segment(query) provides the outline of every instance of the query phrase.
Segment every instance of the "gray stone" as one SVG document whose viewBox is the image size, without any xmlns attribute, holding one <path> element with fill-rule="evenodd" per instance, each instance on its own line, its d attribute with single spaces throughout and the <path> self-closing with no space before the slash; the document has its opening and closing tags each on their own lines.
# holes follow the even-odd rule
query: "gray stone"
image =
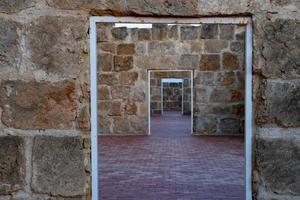
<svg viewBox="0 0 300 200">
<path fill-rule="evenodd" d="M 123 134 L 121 133 L 126 134 L 126 133 L 128 134 L 130 130 L 130 124 L 128 119 L 120 116 L 115 116 L 117 117 L 113 117 L 113 125 L 114 123 L 113 129 L 113 133 L 116 134 Z"/>
<path fill-rule="evenodd" d="M 265 95 L 265 104 L 266 114 L 265 112 L 266 117 L 280 125 L 286 127 L 295 127 L 300 126 L 300 114 L 299 116 L 300 110 L 300 80 L 295 80 L 293 81 L 280 82 L 272 81 L 268 81 L 266 86 Z"/>
<path fill-rule="evenodd" d="M 215 117 L 203 116 L 201 117 L 196 117 L 195 122 L 196 122 L 197 132 L 199 132 L 201 134 L 209 134 L 207 135 L 215 134 L 217 131 L 217 119 Z"/>
<path fill-rule="evenodd" d="M 239 68 L 239 61 L 237 55 L 227 52 L 224 52 L 223 55 L 223 68 L 229 70 L 234 70 Z"/>
<path fill-rule="evenodd" d="M 182 26 L 180 29 L 180 34 L 181 40 L 197 40 L 199 37 L 199 27 L 191 26 Z"/>
<path fill-rule="evenodd" d="M 20 28 L 20 25 L 15 22 L 10 21 L 6 20 L 0 18 L 0 71 L 4 68 L 16 68 L 20 59 L 21 55 L 20 54 L 19 39 L 18 32 Z M 0 3 L 0 11 L 1 9 L 1 5 L 2 0 Z M 8 3 L 10 2 L 5 2 Z"/>
<path fill-rule="evenodd" d="M 168 38 L 170 39 L 177 40 L 178 38 L 178 26 L 177 25 L 173 25 L 169 27 L 168 34 Z"/>
<path fill-rule="evenodd" d="M 24 141 L 20 137 L 14 136 L 1 136 L 0 139 L 0 176 L 0 195 L 7 195 L 13 192 L 15 192 L 24 188 L 25 180 L 25 164 L 24 145 Z"/>
<path fill-rule="evenodd" d="M 160 44 L 160 48 L 161 54 L 166 55 L 174 55 L 175 53 L 175 46 L 173 42 L 163 42 L 161 43 Z"/>
<path fill-rule="evenodd" d="M 220 39 L 232 40 L 234 37 L 234 25 L 229 25 L 225 24 L 225 25 L 220 24 L 219 26 L 220 30 Z"/>
<path fill-rule="evenodd" d="M 205 40 L 204 45 L 204 49 L 206 53 L 220 53 L 223 49 L 227 48 L 228 44 L 228 41 L 226 40 L 220 40 L 213 39 L 209 40 Z"/>
<path fill-rule="evenodd" d="M 2 109 L 2 121 L 6 126 L 21 129 L 64 129 L 71 128 L 76 115 L 76 111 L 77 105 L 75 91 L 75 83 L 71 81 L 63 81 L 55 83 L 39 82 L 7 81 L 0 84 L 0 106 Z"/>
<path fill-rule="evenodd" d="M 218 37 L 218 25 L 216 24 L 203 24 L 201 30 L 201 38 L 204 39 L 217 39 Z"/>
<path fill-rule="evenodd" d="M 0 13 L 8 13 L 6 14 L 16 13 L 27 8 L 34 6 L 34 4 L 37 2 L 34 0 L 3 0 L 1 1 L 0 2 Z"/>
<path fill-rule="evenodd" d="M 215 85 L 215 79 L 214 72 L 199 72 L 197 76 L 195 78 L 195 85 L 206 85 L 210 86 Z"/>
<path fill-rule="evenodd" d="M 143 28 L 145 29 L 139 29 L 138 34 L 138 40 L 142 41 L 146 40 L 150 40 L 151 38 L 151 33 L 149 29 Z"/>
<path fill-rule="evenodd" d="M 239 119 L 231 118 L 225 118 L 220 120 L 219 128 L 222 134 L 228 134 L 233 135 L 240 134 L 241 130 L 240 132 L 240 121 Z"/>
<path fill-rule="evenodd" d="M 98 58 L 97 62 L 98 60 L 98 70 L 101 71 L 108 72 L 112 71 L 113 65 L 113 56 L 110 54 L 104 53 L 100 53 L 102 54 L 99 54 Z"/>
<path fill-rule="evenodd" d="M 131 56 L 114 56 L 114 71 L 118 72 L 121 71 L 127 71 L 133 68 L 133 57 Z"/>
<path fill-rule="evenodd" d="M 26 25 L 27 30 L 26 39 L 26 47 L 29 51 L 31 60 L 34 64 L 35 68 L 43 70 L 49 74 L 54 74 L 68 76 L 72 77 L 77 76 L 84 70 L 89 69 L 83 62 L 85 55 L 83 51 L 86 43 L 87 23 L 87 19 L 84 17 L 58 16 L 41 16 L 32 22 Z"/>
<path fill-rule="evenodd" d="M 225 102 L 229 102 L 231 99 L 231 91 L 230 91 L 226 88 L 222 89 L 217 88 L 213 90 L 210 96 L 210 101 L 213 102 L 220 102 L 218 103 Z"/>
<path fill-rule="evenodd" d="M 261 179 L 264 180 L 265 187 L 270 191 L 277 194 L 281 194 L 300 195 L 300 140 L 295 138 L 290 137 L 286 137 L 283 135 L 280 137 L 274 138 L 270 138 L 258 137 L 256 141 L 257 150 L 256 152 L 257 164 Z"/>
<path fill-rule="evenodd" d="M 152 39 L 155 40 L 163 40 L 167 38 L 167 36 L 168 30 L 167 25 L 163 24 L 153 24 L 152 27 Z"/>
<path fill-rule="evenodd" d="M 138 43 L 136 46 L 136 47 L 135 51 L 137 55 L 145 55 L 146 53 L 146 45 L 143 43 Z"/>
<path fill-rule="evenodd" d="M 178 63 L 182 66 L 181 67 L 193 69 L 197 69 L 199 66 L 199 56 L 195 54 L 184 54 L 180 56 L 180 63 Z"/>
<path fill-rule="evenodd" d="M 117 40 L 125 40 L 128 35 L 128 32 L 126 27 L 115 27 L 117 28 L 113 28 L 111 31 L 113 37 Z"/>
<path fill-rule="evenodd" d="M 86 178 L 84 163 L 83 144 L 82 138 L 78 137 L 64 137 L 42 136 L 36 136 L 34 139 L 32 154 L 32 181 L 31 186 L 35 193 L 46 193 L 57 196 L 59 195 L 66 196 L 84 195 L 84 191 Z"/>
<path fill-rule="evenodd" d="M 207 97 L 208 95 L 206 88 L 194 88 L 196 102 L 199 103 L 207 103 L 208 99 Z"/>
<path fill-rule="evenodd" d="M 235 73 L 230 71 L 231 72 L 225 72 L 219 73 L 217 78 L 218 82 L 221 86 L 228 86 L 234 84 L 236 81 L 236 77 Z"/>
<path fill-rule="evenodd" d="M 201 54 L 200 65 L 200 70 L 203 71 L 216 71 L 220 69 L 220 56 L 216 54 L 203 54 L 202 56 Z"/>
<path fill-rule="evenodd" d="M 237 41 L 233 41 L 235 42 L 231 42 L 230 47 L 230 49 L 231 51 L 239 53 L 240 52 L 244 52 L 244 50 L 245 46 L 243 42 Z"/>
</svg>

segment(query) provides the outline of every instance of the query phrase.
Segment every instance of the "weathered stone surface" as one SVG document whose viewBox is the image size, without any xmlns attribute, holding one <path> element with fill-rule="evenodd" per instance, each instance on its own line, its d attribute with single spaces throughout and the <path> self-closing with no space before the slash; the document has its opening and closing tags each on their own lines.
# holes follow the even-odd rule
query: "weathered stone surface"
<svg viewBox="0 0 300 200">
<path fill-rule="evenodd" d="M 215 77 L 213 72 L 199 72 L 195 79 L 195 85 L 206 85 L 210 86 L 215 85 Z"/>
<path fill-rule="evenodd" d="M 147 117 L 135 116 L 133 115 L 128 117 L 130 117 L 130 124 L 131 130 L 133 133 L 140 134 L 146 134 L 147 132 L 147 127 L 148 129 L 147 122 Z"/>
<path fill-rule="evenodd" d="M 219 27 L 220 31 L 220 39 L 223 39 L 230 40 L 234 39 L 234 25 L 221 25 L 220 23 Z"/>
<path fill-rule="evenodd" d="M 234 41 L 236 42 L 232 42 L 230 45 L 230 49 L 231 51 L 239 53 L 240 52 L 244 52 L 245 47 L 244 43 L 239 41 Z"/>
<path fill-rule="evenodd" d="M 235 84 L 236 78 L 235 73 L 233 72 L 224 72 L 219 74 L 218 75 L 218 83 L 223 86 L 228 86 L 233 84 L 234 82 Z"/>
<path fill-rule="evenodd" d="M 143 102 L 145 100 L 146 96 L 146 88 L 144 87 L 135 87 L 135 88 L 131 96 L 131 100 L 138 102 Z"/>
<path fill-rule="evenodd" d="M 0 136 L 0 158 L 1 156 L 0 163 L 0 194 L 6 194 L 6 195 L 24 188 L 25 180 L 25 170 L 24 147 L 24 141 L 20 137 L 14 136 Z"/>
<path fill-rule="evenodd" d="M 224 69 L 230 70 L 234 70 L 239 68 L 239 63 L 237 55 L 230 53 L 227 52 L 223 53 L 223 65 Z"/>
<path fill-rule="evenodd" d="M 110 106 L 110 110 L 108 114 L 108 115 L 113 116 L 120 116 L 122 112 L 121 108 L 122 102 L 120 101 L 115 101 L 111 102 Z"/>
<path fill-rule="evenodd" d="M 87 131 L 91 130 L 90 129 L 90 115 L 89 108 L 90 107 L 87 106 L 83 107 L 80 111 L 79 116 L 76 118 L 77 126 L 80 130 Z"/>
<path fill-rule="evenodd" d="M 160 50 L 163 55 L 174 55 L 175 53 L 175 46 L 173 42 L 164 42 L 160 43 Z"/>
<path fill-rule="evenodd" d="M 119 44 L 117 48 L 117 53 L 120 55 L 133 55 L 135 52 L 135 44 L 133 43 L 129 43 L 131 44 Z"/>
<path fill-rule="evenodd" d="M 231 118 L 225 118 L 220 120 L 220 124 L 219 127 L 222 133 L 225 134 L 240 134 L 240 121 L 239 119 Z"/>
<path fill-rule="evenodd" d="M 219 55 L 207 54 L 203 54 L 202 56 L 201 54 L 200 65 L 200 70 L 203 71 L 215 71 L 220 69 L 220 57 Z"/>
<path fill-rule="evenodd" d="M 180 59 L 180 63 L 179 63 L 181 66 L 182 67 L 193 69 L 195 69 L 199 67 L 199 56 L 195 54 L 183 54 L 185 55 L 181 55 Z"/>
<path fill-rule="evenodd" d="M 197 104 L 198 103 L 207 103 L 208 99 L 207 96 L 207 92 L 206 88 L 196 88 L 194 89 L 195 95 L 194 93 Z"/>
<path fill-rule="evenodd" d="M 119 116 L 117 116 L 113 118 L 113 125 L 114 123 L 113 133 L 126 133 L 128 134 L 130 130 L 130 127 L 129 120 L 126 119 L 126 118 Z"/>
<path fill-rule="evenodd" d="M 9 21 L 10 20 L 5 20 L 0 18 L 0 70 L 2 71 L 3 68 L 16 68 L 20 59 L 20 51 L 19 42 L 20 38 L 19 37 L 18 32 L 20 28 L 20 25 L 15 22 Z M 1 12 L 1 7 L 2 1 L 0 3 L 0 10 Z M 10 2 L 5 2 L 8 3 Z"/>
<path fill-rule="evenodd" d="M 300 107 L 299 103 L 300 95 L 300 80 L 295 80 L 293 81 L 280 82 L 272 81 L 268 81 L 266 85 L 265 94 L 265 99 L 264 103 L 260 109 L 259 115 L 263 118 L 266 118 L 266 122 L 272 123 L 273 122 L 285 127 L 296 127 L 300 125 Z"/>
<path fill-rule="evenodd" d="M 37 69 L 41 69 L 48 73 L 69 76 L 75 76 L 84 70 L 85 72 L 89 67 L 83 63 L 83 59 L 86 55 L 82 52 L 86 42 L 85 40 L 87 31 L 87 19 L 83 17 L 57 16 L 42 16 L 27 25 L 27 34 L 26 47 L 29 51 L 31 60 Z"/>
<path fill-rule="evenodd" d="M 201 28 L 201 38 L 204 39 L 217 39 L 218 35 L 218 25 L 216 24 L 203 24 Z"/>
<path fill-rule="evenodd" d="M 32 160 L 32 181 L 31 186 L 34 191 L 38 193 L 48 193 L 57 196 L 57 195 L 68 196 L 84 195 L 84 189 L 86 178 L 84 163 L 83 146 L 82 147 L 83 142 L 80 137 L 64 137 L 42 136 L 37 136 L 34 138 Z"/>
<path fill-rule="evenodd" d="M 113 56 L 110 54 L 105 53 L 101 53 L 99 56 L 97 62 L 98 60 L 98 67 L 99 71 L 103 71 L 107 72 L 112 71 L 113 61 Z"/>
<path fill-rule="evenodd" d="M 101 42 L 99 45 L 100 50 L 103 51 L 110 53 L 113 53 L 113 55 L 116 51 L 116 47 L 115 43 L 107 42 Z"/>
<path fill-rule="evenodd" d="M 113 37 L 117 40 L 125 40 L 128 35 L 127 28 L 125 27 L 115 27 L 117 28 L 113 28 L 111 31 Z"/>
<path fill-rule="evenodd" d="M 136 72 L 121 72 L 119 78 L 119 80 L 120 84 L 125 85 L 134 85 L 138 78 L 138 73 Z"/>
<path fill-rule="evenodd" d="M 107 100 L 111 99 L 110 88 L 109 86 L 105 86 L 101 85 L 102 86 L 98 86 L 98 99 L 101 100 Z"/>
<path fill-rule="evenodd" d="M 180 28 L 180 36 L 181 40 L 195 40 L 199 38 L 199 34 L 200 30 L 199 27 L 191 26 L 184 26 Z"/>
<path fill-rule="evenodd" d="M 137 55 L 145 55 L 147 50 L 146 47 L 147 46 L 143 43 L 138 43 L 136 46 L 135 51 Z"/>
<path fill-rule="evenodd" d="M 178 38 L 178 34 L 179 36 L 178 31 L 178 26 L 176 25 L 171 25 L 173 26 L 169 26 L 168 34 L 168 38 L 170 39 L 177 40 Z"/>
<path fill-rule="evenodd" d="M 133 57 L 131 56 L 114 56 L 114 71 L 118 72 L 121 71 L 127 71 L 133 68 Z"/>
<path fill-rule="evenodd" d="M 231 99 L 231 91 L 230 91 L 226 88 L 224 88 L 220 89 L 222 88 L 219 89 L 217 88 L 213 90 L 210 97 L 210 101 L 213 102 L 229 102 Z"/>
<path fill-rule="evenodd" d="M 285 135 L 281 135 L 281 137 L 267 138 L 269 137 L 258 137 L 256 141 L 257 150 L 256 151 L 257 164 L 260 175 L 260 179 L 262 179 L 266 190 L 270 191 L 277 194 L 300 195 L 300 141 L 299 137 L 286 137 Z"/>
<path fill-rule="evenodd" d="M 196 123 L 197 131 L 202 134 L 215 134 L 217 131 L 217 119 L 213 117 L 206 116 L 204 117 L 196 117 Z"/>
<path fill-rule="evenodd" d="M 163 40 L 167 38 L 167 36 L 168 30 L 167 25 L 163 24 L 153 24 L 153 26 L 151 30 L 152 30 L 152 39 L 155 40 Z"/>
<path fill-rule="evenodd" d="M 131 87 L 129 86 L 113 86 L 111 91 L 112 95 L 112 98 L 115 99 L 129 99 L 130 95 L 130 93 Z"/>
<path fill-rule="evenodd" d="M 16 13 L 27 8 L 34 6 L 34 5 L 36 1 L 34 0 L 2 0 L 0 3 L 0 13 L 5 13 L 9 14 Z"/>
<path fill-rule="evenodd" d="M 138 34 L 138 40 L 142 41 L 145 40 L 150 40 L 151 38 L 151 33 L 149 29 L 139 29 Z"/>
<path fill-rule="evenodd" d="M 125 109 L 126 113 L 126 114 L 131 115 L 136 115 L 137 113 L 137 107 L 135 103 L 133 102 L 128 102 L 126 105 Z"/>
<path fill-rule="evenodd" d="M 116 73 L 101 73 L 98 80 L 100 82 L 98 83 L 102 85 L 106 85 L 110 86 L 116 84 L 118 81 L 118 77 Z"/>
<path fill-rule="evenodd" d="M 228 41 L 224 40 L 220 40 L 213 39 L 209 40 L 205 40 L 204 45 L 204 49 L 206 53 L 220 53 L 223 49 L 227 48 L 228 45 Z"/>
<path fill-rule="evenodd" d="M 71 81 L 64 81 L 56 83 L 37 82 L 7 81 L 2 83 L 0 89 L 0 105 L 2 109 L 2 121 L 6 126 L 21 129 L 52 129 L 56 128 L 61 129 L 71 128 L 76 115 L 76 109 L 77 105 L 75 95 L 75 84 Z"/>
</svg>

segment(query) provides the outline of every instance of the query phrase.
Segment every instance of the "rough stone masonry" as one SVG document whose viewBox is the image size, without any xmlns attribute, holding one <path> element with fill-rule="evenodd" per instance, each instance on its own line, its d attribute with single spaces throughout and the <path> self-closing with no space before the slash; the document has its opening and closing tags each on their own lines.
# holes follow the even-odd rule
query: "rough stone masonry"
<svg viewBox="0 0 300 200">
<path fill-rule="evenodd" d="M 234 16 L 252 16 L 254 30 L 253 41 L 254 48 L 253 91 L 255 129 L 253 172 L 253 199 L 266 200 L 274 199 L 281 200 L 295 200 L 300 198 L 300 135 L 299 103 L 300 73 L 300 0 L 227 0 L 223 1 L 185 0 L 144 1 L 132 0 L 80 0 L 76 1 L 62 0 L 2 0 L 0 4 L 0 145 L 0 199 L 90 199 L 90 166 L 89 103 L 88 18 L 95 15 L 171 17 Z M 116 63 L 126 61 L 127 66 L 116 68 L 118 70 L 130 68 L 131 59 L 127 57 L 116 58 Z M 150 37 L 144 31 L 139 38 Z M 237 44 L 232 48 L 239 48 Z"/>
</svg>

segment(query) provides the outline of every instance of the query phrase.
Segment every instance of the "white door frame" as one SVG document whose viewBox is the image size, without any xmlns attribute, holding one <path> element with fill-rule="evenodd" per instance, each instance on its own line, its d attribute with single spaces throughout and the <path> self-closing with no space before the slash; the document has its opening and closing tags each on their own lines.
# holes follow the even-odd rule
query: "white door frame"
<svg viewBox="0 0 300 200">
<path fill-rule="evenodd" d="M 148 69 L 148 94 L 147 92 L 148 99 L 148 103 L 147 101 L 148 107 L 148 135 L 151 135 L 151 98 L 150 94 L 151 82 L 150 80 L 152 71 L 153 72 L 171 72 L 169 71 L 176 72 L 190 72 L 191 88 L 191 124 L 190 123 L 191 130 L 191 134 L 193 134 L 193 98 L 193 70 L 191 69 L 182 69 L 184 70 L 178 69 L 163 69 L 159 70 L 155 69 Z M 163 84 L 162 82 L 161 85 Z"/>
<path fill-rule="evenodd" d="M 91 151 L 92 173 L 92 200 L 99 200 L 98 175 L 98 138 L 97 93 L 97 34 L 96 23 L 100 22 L 115 23 L 167 23 L 174 24 L 178 23 L 183 24 L 201 24 L 205 23 L 226 24 L 239 24 L 246 25 L 246 59 L 245 98 L 245 173 L 246 195 L 245 200 L 252 200 L 252 154 L 253 132 L 253 127 L 252 88 L 252 51 L 253 47 L 252 34 L 252 21 L 251 17 L 211 17 L 189 18 L 185 18 L 171 17 L 167 18 L 163 17 L 162 18 L 144 17 L 126 17 L 98 16 L 90 17 L 90 72 L 91 114 Z"/>
<path fill-rule="evenodd" d="M 163 90 L 164 92 L 163 85 L 165 83 L 181 83 L 181 90 L 182 88 L 181 96 L 182 94 L 181 101 L 181 112 L 183 116 L 183 84 L 184 80 L 183 79 L 175 78 L 162 78 L 161 81 L 161 115 L 163 115 L 163 100 L 164 102 L 163 95 Z"/>
</svg>

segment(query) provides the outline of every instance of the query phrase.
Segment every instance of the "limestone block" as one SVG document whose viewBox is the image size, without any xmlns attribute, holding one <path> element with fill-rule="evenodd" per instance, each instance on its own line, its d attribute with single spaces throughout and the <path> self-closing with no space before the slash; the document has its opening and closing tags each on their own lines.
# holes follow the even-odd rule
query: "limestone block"
<svg viewBox="0 0 300 200">
<path fill-rule="evenodd" d="M 215 88 L 212 92 L 210 96 L 210 102 L 227 102 L 231 101 L 231 96 L 232 94 L 230 90 L 226 88 Z"/>
<path fill-rule="evenodd" d="M 150 40 L 151 38 L 151 34 L 150 30 L 145 28 L 141 28 L 140 30 L 139 28 L 138 35 L 138 39 L 139 41 Z"/>
<path fill-rule="evenodd" d="M 112 53 L 112 54 L 116 53 L 116 44 L 111 42 L 103 42 L 99 43 L 99 46 L 100 50 L 108 53 Z M 97 33 L 99 34 L 98 31 Z"/>
<path fill-rule="evenodd" d="M 72 81 L 65 81 L 54 83 L 41 82 L 5 81 L 0 86 L 0 105 L 2 109 L 2 121 L 6 126 L 21 129 L 52 129 L 56 128 L 61 129 L 71 128 L 76 115 L 76 110 L 77 104 L 75 94 L 75 83 Z"/>
<path fill-rule="evenodd" d="M 125 43 L 127 44 L 123 43 L 125 44 L 119 44 L 117 48 L 117 54 L 122 55 L 131 55 L 135 54 L 135 44 L 133 43 Z"/>
<path fill-rule="evenodd" d="M 99 71 L 102 71 L 107 72 L 112 71 L 113 61 L 113 56 L 111 54 L 105 53 L 100 53 L 100 54 L 97 61 L 98 61 L 98 67 Z"/>
<path fill-rule="evenodd" d="M 5 13 L 9 14 L 16 13 L 30 7 L 34 6 L 34 5 L 36 2 L 36 0 L 4 0 L 0 2 L 0 13 Z"/>
<path fill-rule="evenodd" d="M 234 134 L 232 135 L 236 134 L 240 134 L 241 131 L 240 126 L 241 126 L 240 121 L 239 119 L 231 118 L 224 118 L 220 120 L 219 128 L 222 134 L 231 134 L 229 135 Z"/>
<path fill-rule="evenodd" d="M 21 56 L 20 52 L 20 48 L 19 44 L 20 40 L 18 33 L 19 29 L 20 29 L 20 25 L 15 22 L 3 19 L 0 19 L 0 72 L 5 69 L 12 69 L 10 68 L 16 69 L 17 66 Z M 0 11 L 1 9 L 1 5 L 3 1 L 1 1 L 0 4 Z M 9 4 L 9 1 L 5 3 Z"/>
<path fill-rule="evenodd" d="M 199 56 L 195 54 L 184 54 L 180 56 L 180 66 L 184 68 L 195 69 L 199 68 Z"/>
<path fill-rule="evenodd" d="M 219 73 L 217 79 L 218 83 L 222 86 L 228 86 L 234 84 L 236 81 L 236 76 L 234 72 L 230 71 L 231 72 L 225 72 Z"/>
<path fill-rule="evenodd" d="M 111 99 L 111 94 L 110 87 L 108 86 L 101 85 L 99 86 L 98 87 L 98 99 L 101 100 L 107 100 Z"/>
<path fill-rule="evenodd" d="M 204 49 L 206 53 L 220 53 L 223 49 L 227 48 L 228 44 L 228 41 L 226 40 L 211 39 L 209 40 L 205 40 L 204 45 Z"/>
<path fill-rule="evenodd" d="M 234 38 L 234 25 L 226 25 L 228 24 L 224 25 L 220 24 L 219 26 L 220 32 L 220 39 L 233 40 Z"/>
<path fill-rule="evenodd" d="M 155 40 L 160 40 L 160 41 L 165 39 L 167 38 L 168 28 L 166 24 L 153 24 L 152 27 L 152 39 Z"/>
<path fill-rule="evenodd" d="M 47 73 L 73 77 L 79 75 L 81 71 L 85 71 L 89 68 L 84 62 L 85 55 L 83 50 L 86 43 L 86 34 L 88 29 L 87 24 L 87 19 L 84 17 L 58 16 L 43 16 L 26 25 L 27 30 L 26 39 L 26 48 L 29 50 L 30 58 L 34 65 L 38 69 L 43 70 Z"/>
<path fill-rule="evenodd" d="M 128 99 L 130 98 L 130 94 L 131 88 L 130 86 L 122 86 L 118 85 L 120 86 L 113 86 L 111 92 L 112 98 L 115 99 Z"/>
<path fill-rule="evenodd" d="M 31 186 L 34 191 L 38 193 L 46 193 L 57 196 L 59 195 L 66 196 L 84 195 L 84 191 L 86 178 L 84 163 L 83 144 L 82 138 L 78 137 L 64 137 L 42 136 L 35 136 L 32 151 L 32 181 Z"/>
<path fill-rule="evenodd" d="M 214 117 L 204 116 L 200 116 L 202 117 L 195 116 L 195 122 L 196 132 L 198 132 L 202 134 L 215 134 L 217 131 L 217 119 Z"/>
<path fill-rule="evenodd" d="M 234 70 L 239 68 L 239 61 L 237 55 L 227 52 L 224 52 L 223 55 L 223 59 L 222 61 L 224 69 L 230 70 Z"/>
<path fill-rule="evenodd" d="M 276 137 L 272 138 L 266 137 L 258 137 L 256 141 L 256 152 L 257 164 L 260 175 L 260 179 L 264 181 L 266 189 L 274 193 L 279 194 L 300 195 L 300 142 L 299 137 L 287 137 L 282 135 L 281 137 Z"/>
<path fill-rule="evenodd" d="M 181 40 L 197 40 L 199 37 L 200 30 L 199 27 L 195 26 L 183 26 L 181 27 L 180 28 L 180 36 Z"/>
<path fill-rule="evenodd" d="M 201 28 L 201 38 L 204 39 L 217 39 L 218 37 L 218 32 L 219 34 L 218 28 L 218 24 L 203 24 Z"/>
<path fill-rule="evenodd" d="M 119 76 L 119 80 L 120 84 L 125 85 L 134 85 L 138 78 L 138 73 L 136 72 L 121 72 Z"/>
<path fill-rule="evenodd" d="M 114 56 L 114 71 L 118 72 L 121 71 L 127 71 L 133 68 L 133 57 L 131 56 Z"/>
<path fill-rule="evenodd" d="M 128 32 L 126 27 L 114 27 L 116 28 L 112 28 L 111 33 L 114 39 L 119 40 L 125 40 L 128 35 Z"/>
<path fill-rule="evenodd" d="M 6 195 L 24 188 L 25 180 L 25 164 L 24 145 L 24 141 L 20 137 L 14 136 L 1 136 L 0 139 L 0 176 L 0 195 Z"/>
<path fill-rule="evenodd" d="M 201 54 L 200 65 L 200 70 L 203 71 L 216 71 L 220 69 L 220 56 L 216 54 L 217 55 L 213 54 L 203 54 L 202 56 Z"/>
</svg>

